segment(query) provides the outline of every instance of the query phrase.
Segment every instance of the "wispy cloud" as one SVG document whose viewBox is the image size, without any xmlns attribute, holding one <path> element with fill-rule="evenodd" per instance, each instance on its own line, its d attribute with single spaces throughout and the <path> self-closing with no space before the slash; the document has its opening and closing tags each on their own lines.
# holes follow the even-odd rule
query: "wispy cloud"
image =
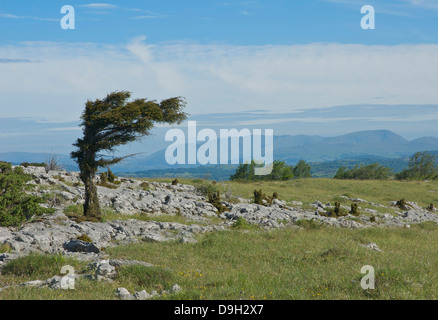
<svg viewBox="0 0 438 320">
<path fill-rule="evenodd" d="M 176 44 L 148 44 L 142 36 L 124 45 L 112 45 L 49 43 L 31 43 L 0 47 L 0 57 L 4 58 L 0 66 L 0 73 L 8 76 L 0 78 L 0 95 L 2 99 L 2 116 L 36 116 L 43 114 L 52 119 L 74 120 L 80 117 L 85 100 L 101 97 L 114 90 L 131 90 L 135 96 L 157 99 L 173 96 L 185 96 L 188 103 L 187 112 L 192 114 L 207 113 L 209 109 L 224 112 L 235 112 L 253 109 L 268 109 L 274 112 L 289 112 L 300 109 L 318 108 L 363 103 L 375 104 L 377 96 L 380 104 L 432 104 L 438 102 L 438 63 L 438 45 L 418 45 L 378 46 L 330 44 L 315 43 L 304 45 L 237 46 L 213 44 L 205 45 L 181 42 Z M 32 64 L 12 63 L 27 61 L 39 61 Z"/>
<path fill-rule="evenodd" d="M 7 13 L 0 13 L 0 18 L 16 19 L 22 19 L 27 17 L 24 16 L 18 16 L 13 14 Z"/>
<path fill-rule="evenodd" d="M 113 4 L 103 3 L 89 3 L 91 4 L 79 5 L 77 6 L 82 7 L 93 8 L 100 9 L 109 9 L 118 8 L 118 6 Z"/>
<path fill-rule="evenodd" d="M 407 3 L 412 6 L 421 8 L 430 9 L 438 9 L 438 1 L 436 0 L 401 0 L 405 3 Z"/>
<path fill-rule="evenodd" d="M 33 61 L 26 59 L 10 59 L 0 58 L 0 63 L 29 63 Z"/>
</svg>

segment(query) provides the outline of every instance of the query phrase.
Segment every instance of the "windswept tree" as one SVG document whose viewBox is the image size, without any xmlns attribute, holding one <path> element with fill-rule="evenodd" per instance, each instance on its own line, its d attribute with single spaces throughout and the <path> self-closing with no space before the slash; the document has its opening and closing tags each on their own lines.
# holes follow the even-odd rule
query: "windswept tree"
<svg viewBox="0 0 438 320">
<path fill-rule="evenodd" d="M 426 151 L 427 152 L 417 152 L 413 155 L 411 157 L 408 164 L 408 168 L 402 171 L 396 175 L 396 179 L 403 180 L 405 179 L 410 180 L 433 179 L 438 179 L 438 165 L 436 164 L 437 156 L 431 153 Z"/>
<path fill-rule="evenodd" d="M 154 100 L 140 99 L 130 100 L 131 93 L 126 91 L 117 91 L 109 94 L 102 100 L 86 101 L 85 109 L 81 117 L 83 130 L 83 137 L 78 139 L 74 145 L 78 149 L 71 153 L 71 157 L 78 163 L 80 171 L 80 177 L 85 186 L 85 192 L 84 215 L 91 218 L 101 218 L 101 211 L 97 194 L 97 188 L 95 184 L 95 176 L 100 168 L 104 168 L 118 163 L 129 156 L 108 158 L 107 154 L 116 150 L 117 147 L 138 140 L 147 135 L 156 123 L 178 124 L 187 118 L 187 114 L 182 111 L 185 106 L 185 100 L 181 97 L 168 98 L 159 102 Z"/>
</svg>

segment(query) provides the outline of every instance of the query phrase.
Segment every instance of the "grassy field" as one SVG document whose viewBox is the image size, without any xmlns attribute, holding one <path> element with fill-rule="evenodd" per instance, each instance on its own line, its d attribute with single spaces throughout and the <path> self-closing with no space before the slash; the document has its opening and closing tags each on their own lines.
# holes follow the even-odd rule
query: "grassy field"
<svg viewBox="0 0 438 320">
<path fill-rule="evenodd" d="M 432 203 L 438 206 L 438 181 L 409 181 L 387 180 L 344 180 L 321 178 L 312 178 L 308 179 L 298 179 L 287 181 L 257 182 L 235 182 L 233 181 L 217 183 L 217 186 L 224 194 L 230 187 L 233 197 L 252 198 L 254 189 L 261 189 L 267 195 L 271 195 L 277 191 L 280 199 L 288 201 L 301 201 L 305 206 L 318 200 L 324 203 L 333 203 L 336 201 L 347 204 L 352 202 L 340 197 L 343 195 L 352 198 L 360 198 L 374 203 L 378 203 L 387 206 L 390 201 L 396 201 L 403 198 L 407 201 L 412 201 L 416 202 L 421 206 L 425 207 Z M 197 185 L 208 182 L 198 179 L 178 179 L 180 183 L 187 184 Z M 149 181 L 171 182 L 173 179 L 152 179 Z"/>
<path fill-rule="evenodd" d="M 75 290 L 65 291 L 16 287 L 0 291 L 0 299 L 116 299 L 115 290 L 119 287 L 124 287 L 131 291 L 168 289 L 177 282 L 183 290 L 179 293 L 160 297 L 160 299 L 246 299 L 250 300 L 335 299 L 438 299 L 438 226 L 434 223 L 425 223 L 414 225 L 409 229 L 383 228 L 371 228 L 359 230 L 326 227 L 306 222 L 301 229 L 292 228 L 267 231 L 263 230 L 233 230 L 200 235 L 196 244 L 185 244 L 177 242 L 157 243 L 147 243 L 109 248 L 106 252 L 110 258 L 134 259 L 152 263 L 155 268 L 137 267 L 122 268 L 114 283 L 96 282 L 84 279 L 77 280 Z M 344 194 L 350 197 L 357 197 L 382 204 L 402 198 L 425 206 L 432 202 L 438 203 L 438 182 L 360 181 L 351 181 L 324 179 L 307 179 L 286 182 L 258 183 L 228 183 L 234 196 L 251 197 L 254 189 L 261 189 L 267 194 L 278 192 L 281 198 L 288 201 L 297 200 L 306 204 L 314 201 L 333 202 L 334 198 Z M 85 263 L 67 260 L 58 256 L 32 256 L 16 260 L 0 274 L 0 287 L 37 279 L 44 280 L 58 273 L 63 264 L 73 265 L 78 273 L 85 268 Z M 370 265 L 375 269 L 376 285 L 375 290 L 363 290 L 359 284 L 363 276 L 360 269 L 365 265 Z M 372 250 L 362 245 L 375 242 L 383 252 Z M 180 180 L 181 183 L 202 183 L 198 180 Z M 165 220 L 179 219 L 179 223 L 187 223 L 179 217 L 166 217 Z M 109 212 L 107 220 L 119 217 Z"/>
<path fill-rule="evenodd" d="M 136 259 L 154 264 L 155 268 L 135 267 L 120 271 L 115 283 L 98 283 L 85 279 L 77 281 L 75 290 L 63 291 L 46 289 L 12 288 L 0 292 L 0 299 L 115 299 L 115 288 L 124 287 L 131 291 L 168 289 L 177 282 L 183 290 L 177 294 L 162 297 L 159 299 L 246 299 L 250 300 L 283 299 L 438 299 L 438 258 L 437 253 L 438 234 L 436 225 L 425 223 L 408 229 L 377 229 L 356 230 L 327 228 L 289 229 L 269 231 L 226 231 L 202 235 L 197 244 L 165 243 L 146 243 L 108 249 L 107 253 L 113 258 Z M 84 263 L 68 261 L 57 261 L 52 257 L 45 257 L 50 263 L 36 256 L 16 261 L 0 278 L 0 284 L 4 285 L 49 277 L 58 273 L 63 263 L 73 264 L 78 270 L 84 267 Z M 361 269 L 366 264 L 375 268 L 376 286 L 375 290 L 363 290 L 360 285 Z M 361 246 L 374 241 L 383 252 L 379 252 Z M 24 272 L 29 269 L 32 264 L 32 272 Z"/>
</svg>

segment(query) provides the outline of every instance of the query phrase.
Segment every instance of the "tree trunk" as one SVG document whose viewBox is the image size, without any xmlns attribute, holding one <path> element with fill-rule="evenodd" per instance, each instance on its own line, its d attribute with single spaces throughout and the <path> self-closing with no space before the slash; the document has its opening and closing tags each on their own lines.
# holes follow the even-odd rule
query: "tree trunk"
<svg viewBox="0 0 438 320">
<path fill-rule="evenodd" d="M 85 193 L 84 214 L 85 216 L 91 218 L 101 218 L 101 213 L 98 196 L 97 193 L 97 188 L 94 181 L 94 175 L 91 175 L 91 174 L 86 176 L 85 181 L 83 181 L 85 186 Z"/>
</svg>

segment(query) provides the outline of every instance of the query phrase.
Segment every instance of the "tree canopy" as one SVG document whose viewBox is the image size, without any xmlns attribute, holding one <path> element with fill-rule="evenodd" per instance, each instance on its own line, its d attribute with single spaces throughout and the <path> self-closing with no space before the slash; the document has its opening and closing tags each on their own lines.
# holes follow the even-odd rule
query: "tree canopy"
<svg viewBox="0 0 438 320">
<path fill-rule="evenodd" d="M 372 179 L 379 180 L 383 180 L 387 179 L 393 175 L 391 168 L 383 166 L 378 163 L 374 163 L 369 165 L 355 165 L 353 168 L 349 169 L 343 166 L 339 168 L 334 178 L 337 179 L 350 179 L 367 180 Z"/>
<path fill-rule="evenodd" d="M 97 191 L 93 181 L 99 167 L 107 167 L 115 164 L 132 155 L 120 157 L 114 157 L 108 158 L 107 153 L 115 151 L 117 147 L 137 140 L 148 135 L 156 123 L 166 123 L 171 124 L 180 123 L 187 118 L 187 114 L 182 111 L 186 103 L 182 97 L 169 98 L 158 102 L 154 100 L 141 99 L 129 100 L 132 94 L 127 91 L 116 91 L 109 94 L 103 99 L 98 99 L 94 101 L 88 100 L 85 105 L 85 109 L 81 117 L 82 121 L 80 125 L 83 127 L 83 137 L 78 139 L 74 145 L 78 150 L 71 152 L 71 157 L 78 163 L 81 174 L 81 178 L 85 185 L 86 193 L 84 208 L 85 215 L 94 216 L 100 216 L 100 209 L 97 197 Z"/>
<path fill-rule="evenodd" d="M 253 161 L 250 163 L 240 164 L 236 170 L 235 174 L 231 175 L 230 178 L 232 180 L 255 181 L 282 181 L 289 180 L 293 178 L 302 178 L 311 177 L 310 172 L 311 168 L 309 164 L 302 160 L 295 167 L 291 165 L 287 165 L 284 161 L 278 160 L 274 160 L 273 165 L 272 172 L 267 175 L 254 175 L 254 168 L 258 165 Z"/>
<path fill-rule="evenodd" d="M 437 156 L 428 152 L 418 152 L 411 156 L 408 164 L 408 168 L 402 171 L 396 175 L 396 178 L 402 180 L 415 180 L 434 179 L 438 179 L 438 165 L 436 164 Z"/>
</svg>

